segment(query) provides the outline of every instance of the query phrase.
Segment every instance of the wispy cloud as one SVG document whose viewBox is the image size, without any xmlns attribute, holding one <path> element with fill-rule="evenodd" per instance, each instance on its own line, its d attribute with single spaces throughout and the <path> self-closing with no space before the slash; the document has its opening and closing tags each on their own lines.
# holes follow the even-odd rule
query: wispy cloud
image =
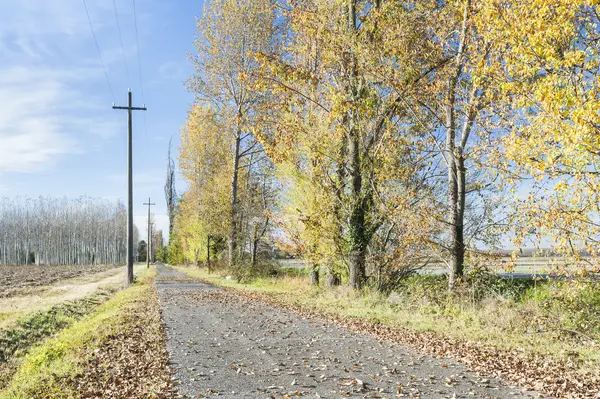
<svg viewBox="0 0 600 399">
<path fill-rule="evenodd" d="M 99 141 L 88 138 L 107 139 L 119 131 L 114 118 L 106 118 L 108 106 L 100 107 L 94 84 L 105 86 L 104 75 L 93 46 L 86 15 L 82 3 L 69 0 L 56 0 L 44 2 L 11 2 L 0 0 L 0 110 L 0 172 L 35 172 L 48 169 L 70 154 L 86 152 L 96 149 Z M 106 17 L 112 10 L 103 2 L 90 2 L 92 15 L 97 16 L 97 30 L 102 31 L 107 28 L 102 22 L 110 19 Z M 117 51 L 113 37 L 109 37 L 111 42 L 104 46 L 105 62 L 108 66 L 117 60 Z"/>
<path fill-rule="evenodd" d="M 58 69 L 14 67 L 0 70 L 0 107 L 3 111 L 0 115 L 0 172 L 35 172 L 53 165 L 64 155 L 86 151 L 94 148 L 86 144 L 85 136 L 109 137 L 117 132 L 116 121 L 104 119 L 94 113 L 94 104 L 88 100 L 83 92 L 75 88 L 81 81 L 94 75 L 95 71 L 87 69 L 73 69 L 69 71 Z"/>
</svg>

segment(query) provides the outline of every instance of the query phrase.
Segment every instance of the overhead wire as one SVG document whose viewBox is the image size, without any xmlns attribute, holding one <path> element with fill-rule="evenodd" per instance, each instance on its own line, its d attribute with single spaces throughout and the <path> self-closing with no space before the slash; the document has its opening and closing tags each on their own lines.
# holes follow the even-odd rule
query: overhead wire
<svg viewBox="0 0 600 399">
<path fill-rule="evenodd" d="M 145 101 L 143 85 L 143 77 L 142 72 L 140 51 L 139 38 L 137 19 L 136 3 L 135 0 L 132 0 L 133 5 L 134 23 L 136 40 L 136 44 L 138 63 L 138 67 L 140 83 L 140 86 L 142 101 L 145 107 Z M 144 130 L 146 141 L 147 145 L 148 138 L 146 117 L 146 113 L 144 111 L 143 116 L 144 126 Z"/>
<path fill-rule="evenodd" d="M 142 101 L 144 101 L 143 79 L 142 76 L 141 59 L 140 55 L 139 36 L 138 31 L 137 20 L 136 5 L 135 0 L 132 0 L 133 2 L 134 25 L 135 29 L 136 41 L 137 54 L 138 62 L 138 66 L 140 82 L 141 93 L 142 97 Z"/>
<path fill-rule="evenodd" d="M 120 25 L 118 15 L 118 13 L 115 0 L 113 0 L 113 5 L 116 22 L 118 30 L 119 37 L 121 49 L 122 54 L 125 66 L 126 73 L 127 75 L 128 83 L 131 84 L 130 75 L 126 57 L 125 54 Z"/>
<path fill-rule="evenodd" d="M 102 56 L 96 36 L 93 27 L 89 13 L 87 5 L 85 0 L 82 0 L 86 13 L 90 28 L 92 35 L 98 54 L 104 73 L 113 101 L 113 103 L 116 102 L 114 92 L 111 85 L 108 75 L 107 69 L 103 60 Z"/>
<path fill-rule="evenodd" d="M 87 5 L 86 1 L 82 0 L 92 35 L 98 54 L 103 70 L 106 81 L 113 101 L 113 104 L 116 103 L 116 98 L 109 78 L 107 69 L 102 56 L 101 52 L 95 32 L 93 26 Z M 121 129 L 121 135 L 124 143 L 126 146 L 126 141 L 125 132 Z"/>
</svg>

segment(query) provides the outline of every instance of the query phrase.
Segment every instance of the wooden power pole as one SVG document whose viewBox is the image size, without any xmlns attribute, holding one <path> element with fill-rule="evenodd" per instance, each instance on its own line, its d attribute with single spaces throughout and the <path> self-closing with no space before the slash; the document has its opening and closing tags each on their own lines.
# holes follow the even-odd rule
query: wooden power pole
<svg viewBox="0 0 600 399">
<path fill-rule="evenodd" d="M 151 259 L 152 262 L 154 262 L 153 256 L 152 253 L 153 255 L 152 249 L 153 251 L 153 244 L 152 244 L 154 228 L 154 223 L 152 223 L 150 224 L 151 240 L 149 248 L 149 252 Z"/>
<path fill-rule="evenodd" d="M 148 202 L 142 204 L 148 206 L 147 228 L 148 237 L 147 248 L 147 267 L 148 269 L 150 264 L 151 250 L 152 233 L 151 224 L 151 206 L 155 205 L 155 203 L 151 203 L 151 199 L 149 196 Z"/>
<path fill-rule="evenodd" d="M 133 283 L 133 264 L 134 260 L 133 225 L 133 184 L 132 169 L 133 165 L 132 158 L 132 111 L 137 110 L 146 111 L 147 107 L 132 107 L 132 94 L 131 90 L 128 90 L 128 106 L 115 106 L 114 103 L 112 109 L 127 110 L 128 112 L 128 140 L 127 149 L 128 161 L 127 165 L 128 173 L 128 193 L 127 197 L 128 201 L 127 214 L 127 267 L 126 284 L 129 285 Z"/>
</svg>

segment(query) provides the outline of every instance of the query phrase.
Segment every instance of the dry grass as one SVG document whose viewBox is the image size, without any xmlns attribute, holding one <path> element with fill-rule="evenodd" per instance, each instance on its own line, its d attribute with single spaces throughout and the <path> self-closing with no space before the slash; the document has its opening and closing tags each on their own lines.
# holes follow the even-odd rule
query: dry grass
<svg viewBox="0 0 600 399">
<path fill-rule="evenodd" d="M 15 323 L 18 318 L 33 312 L 44 311 L 68 301 L 75 301 L 91 295 L 95 292 L 101 290 L 116 290 L 122 288 L 124 283 L 124 267 L 114 268 L 107 270 L 57 281 L 51 281 L 45 285 L 38 285 L 34 287 L 15 289 L 9 297 L 0 297 L 0 328 L 6 328 Z M 144 274 L 146 269 L 140 265 L 136 265 L 135 270 L 136 274 Z"/>
<path fill-rule="evenodd" d="M 31 348 L 25 356 L 20 360 L 13 377 L 4 390 L 0 391 L 0 398 L 55 398 L 102 397 L 112 391 L 114 397 L 151 397 L 159 389 L 168 388 L 168 372 L 166 372 L 165 353 L 159 354 L 158 349 L 162 344 L 162 329 L 155 299 L 151 276 L 154 272 L 144 268 L 140 279 L 146 284 L 137 284 L 116 294 L 110 299 L 81 320 L 76 322 L 45 341 L 41 345 Z M 129 390 L 123 396 L 118 385 L 104 386 L 102 382 L 120 381 L 116 378 L 112 380 L 109 375 L 110 370 L 118 370 L 121 365 L 105 363 L 111 359 L 116 362 L 120 359 L 127 359 L 135 363 L 133 369 L 148 372 L 147 376 L 139 372 L 127 382 L 127 389 L 140 387 L 134 396 Z M 130 348 L 139 341 L 145 349 L 150 341 L 154 349 L 143 358 L 132 356 L 137 349 Z M 128 336 L 128 331 L 142 331 L 131 345 L 126 347 L 122 338 Z M 93 375 L 93 383 L 87 384 L 85 375 Z M 90 364 L 103 363 L 99 369 L 90 369 Z M 161 370 L 160 378 L 149 370 Z M 116 354 L 120 349 L 126 352 L 123 356 Z M 146 312 L 152 312 L 148 317 L 139 317 Z M 111 355 L 99 359 L 105 352 Z M 98 374 L 101 370 L 105 370 L 105 374 Z M 112 346 L 114 340 L 119 341 Z"/>
</svg>

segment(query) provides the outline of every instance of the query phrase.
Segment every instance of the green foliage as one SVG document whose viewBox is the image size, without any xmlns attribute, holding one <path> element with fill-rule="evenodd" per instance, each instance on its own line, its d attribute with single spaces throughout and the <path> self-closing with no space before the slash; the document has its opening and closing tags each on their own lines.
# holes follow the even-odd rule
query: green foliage
<svg viewBox="0 0 600 399">
<path fill-rule="evenodd" d="M 594 280 L 573 280 L 564 278 L 530 289 L 527 295 L 530 301 L 535 301 L 543 312 L 539 322 L 546 329 L 553 329 L 576 334 L 578 333 L 594 337 L 600 340 L 600 281 Z"/>
<path fill-rule="evenodd" d="M 240 283 L 248 283 L 258 278 L 269 277 L 275 277 L 279 272 L 279 266 L 275 260 L 259 260 L 253 267 L 248 261 L 238 261 L 231 267 L 229 271 L 235 280 Z"/>
<path fill-rule="evenodd" d="M 169 244 L 166 248 L 166 259 L 167 263 L 176 265 L 185 263 L 185 261 L 183 253 L 183 249 L 178 235 L 176 232 L 172 232 L 170 236 Z"/>
<path fill-rule="evenodd" d="M 501 322 L 502 314 L 497 321 L 487 320 L 486 312 L 490 312 L 491 306 L 496 311 L 499 307 L 507 312 L 510 308 L 516 310 L 516 315 L 510 316 L 512 321 L 502 328 L 542 332 L 564 335 L 565 333 L 600 338 L 600 282 L 595 280 L 578 280 L 565 278 L 554 280 L 537 281 L 528 279 L 506 279 L 483 269 L 470 270 L 453 292 L 448 292 L 445 276 L 433 276 L 417 275 L 407 278 L 401 287 L 394 294 L 398 306 L 411 308 L 427 314 L 432 314 L 443 317 L 467 318 L 471 320 L 480 318 L 490 325 Z"/>
<path fill-rule="evenodd" d="M 478 302 L 487 298 L 510 299 L 516 301 L 520 301 L 523 297 L 527 295 L 528 290 L 537 283 L 531 279 L 516 279 L 504 278 L 492 271 L 484 267 L 468 268 L 463 284 L 459 289 L 465 294 L 470 295 L 472 299 Z"/>
<path fill-rule="evenodd" d="M 156 249 L 155 257 L 159 262 L 168 263 L 168 248 L 164 246 Z"/>
<path fill-rule="evenodd" d="M 147 258 L 147 244 L 145 240 L 140 240 L 142 241 L 139 241 L 137 250 L 138 252 L 138 261 L 141 262 L 146 262 Z"/>
<path fill-rule="evenodd" d="M 279 277 L 304 277 L 308 278 L 310 272 L 309 268 L 286 267 L 279 267 L 276 272 L 276 276 Z"/>
</svg>

